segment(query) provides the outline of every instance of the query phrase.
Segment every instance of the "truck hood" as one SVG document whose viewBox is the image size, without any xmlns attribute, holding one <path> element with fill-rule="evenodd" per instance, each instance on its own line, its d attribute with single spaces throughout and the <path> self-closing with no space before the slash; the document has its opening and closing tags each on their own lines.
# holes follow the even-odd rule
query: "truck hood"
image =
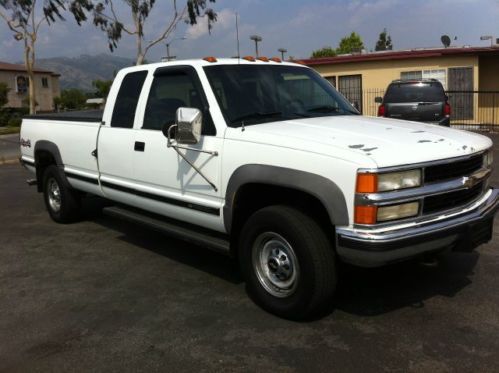
<svg viewBox="0 0 499 373">
<path fill-rule="evenodd" d="M 256 142 L 276 146 L 283 146 L 299 150 L 319 152 L 330 156 L 347 159 L 353 153 L 367 157 L 379 167 L 384 167 L 416 163 L 461 156 L 470 154 L 484 150 L 492 146 L 492 141 L 487 137 L 470 132 L 429 124 L 382 118 L 358 116 L 336 116 L 299 119 L 246 126 L 244 130 L 231 128 L 225 136 L 235 140 Z"/>
</svg>

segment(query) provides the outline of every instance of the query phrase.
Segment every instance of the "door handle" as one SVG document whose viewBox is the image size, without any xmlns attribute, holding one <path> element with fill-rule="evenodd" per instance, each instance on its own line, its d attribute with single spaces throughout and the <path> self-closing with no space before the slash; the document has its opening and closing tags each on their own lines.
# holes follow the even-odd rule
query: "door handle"
<svg viewBox="0 0 499 373">
<path fill-rule="evenodd" d="M 134 150 L 137 151 L 144 152 L 145 148 L 145 142 L 140 142 L 136 141 L 134 146 Z"/>
</svg>

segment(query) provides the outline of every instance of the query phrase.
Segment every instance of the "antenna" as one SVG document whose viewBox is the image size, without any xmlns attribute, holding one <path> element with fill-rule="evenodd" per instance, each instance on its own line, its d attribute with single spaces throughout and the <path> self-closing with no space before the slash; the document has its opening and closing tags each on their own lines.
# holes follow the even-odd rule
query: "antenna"
<svg viewBox="0 0 499 373">
<path fill-rule="evenodd" d="M 448 48 L 450 46 L 451 42 L 451 40 L 449 36 L 447 35 L 442 35 L 441 37 L 441 41 L 445 48 Z"/>
<path fill-rule="evenodd" d="M 238 21 L 238 14 L 236 11 L 235 15 L 236 19 L 236 30 L 237 48 L 237 54 L 238 62 L 239 64 L 240 54 L 240 45 L 239 38 Z"/>
</svg>

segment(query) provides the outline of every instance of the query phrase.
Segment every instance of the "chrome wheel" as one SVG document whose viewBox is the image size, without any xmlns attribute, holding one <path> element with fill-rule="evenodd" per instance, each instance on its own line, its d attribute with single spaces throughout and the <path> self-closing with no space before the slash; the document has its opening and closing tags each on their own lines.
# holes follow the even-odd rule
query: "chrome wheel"
<svg viewBox="0 0 499 373">
<path fill-rule="evenodd" d="M 298 283 L 300 272 L 298 262 L 294 251 L 292 247 L 283 237 L 276 233 L 270 232 L 265 232 L 257 237 L 253 246 L 252 255 L 253 266 L 258 279 L 267 292 L 276 297 L 283 298 L 292 295 L 296 289 Z"/>
<path fill-rule="evenodd" d="M 59 212 L 61 207 L 61 193 L 59 185 L 55 179 L 56 178 L 50 178 L 47 183 L 48 199 L 49 205 L 53 212 Z"/>
</svg>

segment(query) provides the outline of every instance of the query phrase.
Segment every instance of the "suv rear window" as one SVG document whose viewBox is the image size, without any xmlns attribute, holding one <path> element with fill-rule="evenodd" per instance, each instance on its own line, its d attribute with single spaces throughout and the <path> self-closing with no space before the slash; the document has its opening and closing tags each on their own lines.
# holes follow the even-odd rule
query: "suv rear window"
<svg viewBox="0 0 499 373">
<path fill-rule="evenodd" d="M 442 85 L 437 82 L 428 83 L 424 82 L 419 82 L 415 83 L 391 83 L 385 95 L 384 100 L 385 103 L 394 103 L 417 102 L 441 102 L 445 101 L 445 94 Z"/>
</svg>

